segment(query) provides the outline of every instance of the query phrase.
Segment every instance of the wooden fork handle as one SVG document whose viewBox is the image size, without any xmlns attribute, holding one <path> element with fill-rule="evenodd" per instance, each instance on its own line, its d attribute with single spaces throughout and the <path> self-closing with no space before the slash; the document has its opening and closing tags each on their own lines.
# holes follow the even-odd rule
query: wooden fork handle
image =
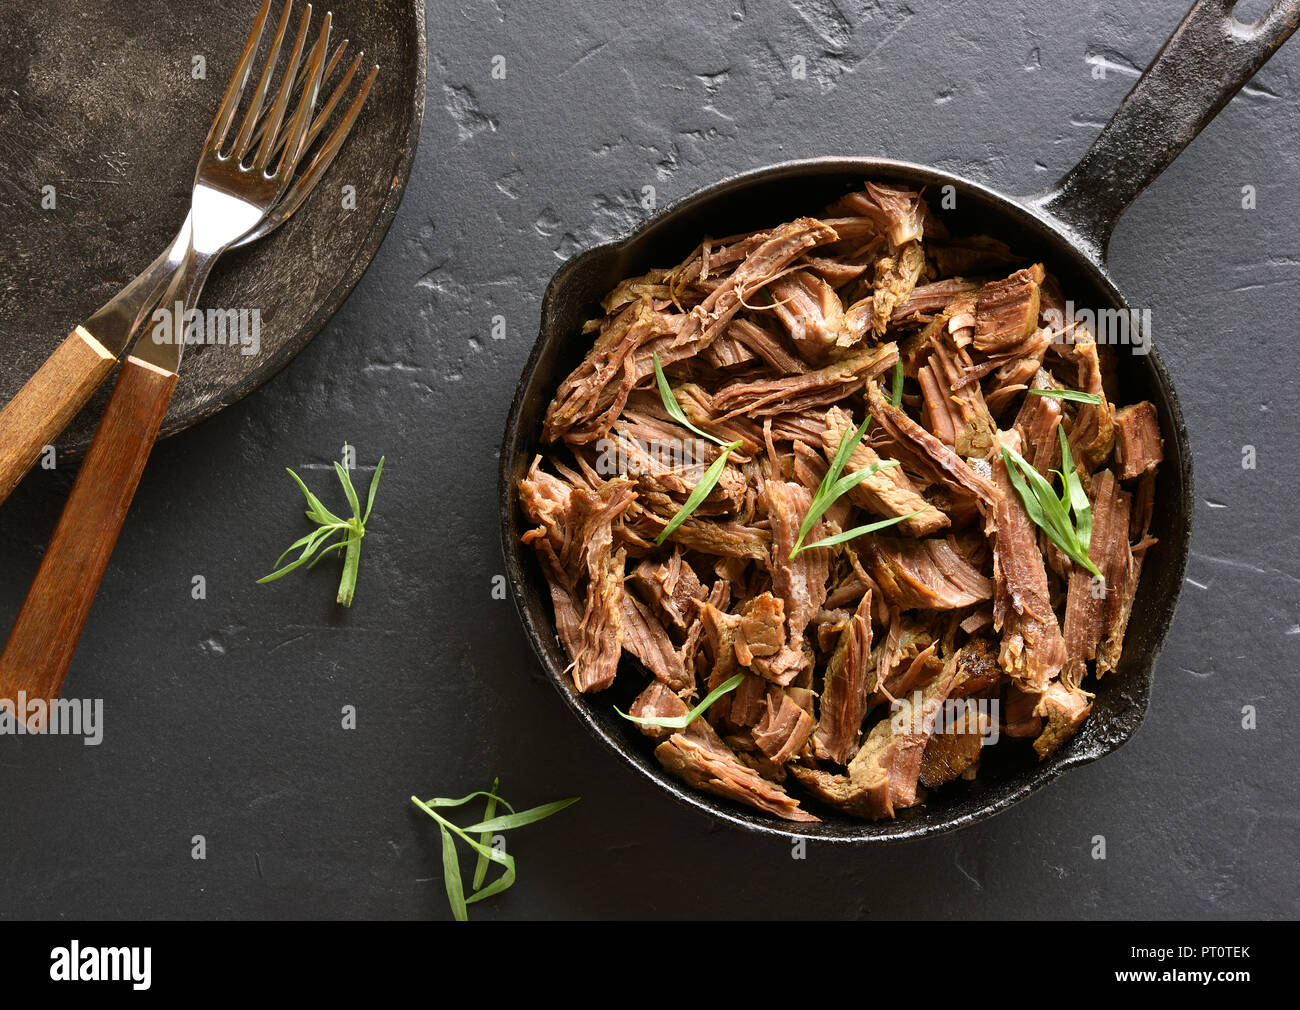
<svg viewBox="0 0 1300 1010">
<path fill-rule="evenodd" d="M 4 501 L 25 475 L 45 447 L 54 441 L 113 369 L 116 359 L 90 332 L 78 326 L 57 348 L 0 414 L 0 502 Z"/>
<path fill-rule="evenodd" d="M 177 374 L 128 356 L 35 578 L 0 658 L 0 699 L 18 700 L 18 691 L 24 691 L 28 700 L 57 698 L 116 541 L 178 380 Z"/>
</svg>

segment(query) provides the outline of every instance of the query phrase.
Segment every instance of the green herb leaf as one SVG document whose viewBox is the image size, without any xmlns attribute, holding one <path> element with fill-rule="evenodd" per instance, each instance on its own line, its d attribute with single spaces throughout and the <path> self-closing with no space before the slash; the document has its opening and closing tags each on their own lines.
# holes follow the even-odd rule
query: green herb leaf
<svg viewBox="0 0 1300 1010">
<path fill-rule="evenodd" d="M 334 523 L 343 523 L 341 519 L 325 508 L 316 496 L 308 489 L 304 483 L 292 469 L 286 469 L 291 477 L 302 491 L 309 504 L 308 517 L 321 524 Z"/>
<path fill-rule="evenodd" d="M 890 401 L 893 406 L 898 407 L 901 405 L 903 391 L 904 377 L 904 372 L 903 363 L 901 359 L 896 363 L 893 370 L 891 396 Z"/>
<path fill-rule="evenodd" d="M 745 674 L 736 674 L 725 681 L 711 692 L 686 715 L 673 717 L 635 717 L 623 712 L 615 706 L 615 711 L 624 718 L 640 725 L 653 726 L 678 730 L 686 728 L 725 694 L 736 689 L 744 680 Z"/>
<path fill-rule="evenodd" d="M 367 507 L 364 515 L 361 521 L 363 526 L 369 519 L 374 503 L 378 487 L 385 463 L 386 457 L 381 457 L 377 465 L 368 490 Z"/>
<path fill-rule="evenodd" d="M 516 827 L 542 819 L 577 801 L 573 798 L 514 814 L 513 807 L 496 793 L 500 780 L 495 780 L 491 791 L 478 791 L 457 799 L 440 798 L 424 801 L 412 795 L 411 802 L 438 823 L 441 832 L 445 887 L 454 916 L 459 922 L 468 919 L 467 906 L 500 893 L 512 886 L 516 879 L 516 865 L 513 856 L 490 846 L 491 832 Z M 487 815 L 484 820 L 468 828 L 462 828 L 439 813 L 438 808 L 460 807 L 478 797 L 487 797 Z M 478 857 L 483 874 L 476 869 L 473 894 L 465 897 L 455 845 L 455 837 L 460 838 Z M 485 877 L 487 862 L 503 867 L 502 875 L 485 886 L 481 886 Z M 512 811 L 511 818 L 494 817 L 496 802 Z M 469 831 L 483 831 L 478 840 Z M 499 825 L 503 820 L 512 820 L 505 828 Z"/>
<path fill-rule="evenodd" d="M 661 366 L 657 352 L 654 352 L 653 357 L 657 386 L 665 409 L 675 421 L 701 437 L 723 447 L 727 447 L 727 443 L 721 439 L 704 431 L 696 426 L 688 419 L 675 396 Z"/>
<path fill-rule="evenodd" d="M 451 908 L 456 921 L 468 921 L 468 915 L 456 847 L 451 834 L 446 827 L 440 825 L 445 886 Z"/>
<path fill-rule="evenodd" d="M 490 857 L 504 867 L 503 875 L 466 899 L 469 905 L 493 896 L 506 890 L 512 886 L 516 879 L 516 864 L 512 857 L 498 853 L 492 849 L 487 850 L 495 855 Z M 494 856 L 501 856 L 499 860 Z"/>
<path fill-rule="evenodd" d="M 837 500 L 864 480 L 883 470 L 889 469 L 900 465 L 896 459 L 873 463 L 868 467 L 841 478 L 820 497 L 818 501 L 810 505 L 804 524 L 810 532 L 813 526 Z M 803 543 L 804 529 L 802 525 L 800 535 L 788 556 L 792 561 L 797 554 L 811 546 Z"/>
<path fill-rule="evenodd" d="M 1037 389 L 1028 389 L 1027 394 L 1055 398 L 1070 401 L 1099 405 L 1103 403 L 1105 399 L 1101 395 L 1071 390 Z"/>
<path fill-rule="evenodd" d="M 1090 550 L 1092 526 L 1091 504 L 1079 478 L 1063 428 L 1058 424 L 1058 433 L 1062 456 L 1062 475 L 1063 487 L 1074 515 L 1078 540 L 1086 556 Z"/>
<path fill-rule="evenodd" d="M 465 830 L 472 832 L 484 832 L 489 841 L 492 833 L 512 830 L 542 820 L 579 801 L 580 797 L 572 797 L 542 805 L 522 811 L 496 817 L 488 817 L 479 823 L 468 826 Z"/>
<path fill-rule="evenodd" d="M 350 473 L 336 460 L 333 465 L 344 491 L 345 496 L 354 516 L 360 517 L 360 508 L 357 495 L 351 480 Z M 350 447 L 345 441 L 343 449 L 345 456 L 348 454 Z"/>
<path fill-rule="evenodd" d="M 1058 497 L 1052 485 L 1018 453 L 1003 446 L 1002 453 L 1008 475 L 1024 506 L 1027 514 L 1070 559 L 1099 578 L 1105 579 L 1088 556 L 1089 545 L 1082 542 L 1081 531 L 1075 526 L 1081 516 L 1089 538 L 1091 534 L 1091 509 L 1078 507 L 1076 493 L 1070 482 L 1078 480 L 1066 443 L 1063 452 L 1062 497 Z M 1087 503 L 1080 484 L 1077 491 Z M 1071 522 L 1070 511 L 1075 512 L 1076 520 Z"/>
<path fill-rule="evenodd" d="M 373 506 L 384 461 L 381 457 L 371 482 L 365 514 L 361 513 L 359 500 L 348 470 L 336 461 L 334 467 L 353 517 L 345 520 L 328 510 L 291 468 L 287 471 L 304 495 L 309 507 L 304 515 L 319 526 L 317 530 L 294 542 L 275 562 L 272 573 L 257 580 L 257 584 L 264 584 L 283 577 L 304 564 L 311 568 L 332 551 L 343 551 L 344 560 L 337 598 L 339 605 L 350 606 L 353 599 L 359 566 L 360 546 Z M 293 562 L 282 566 L 284 559 L 300 546 L 303 552 Z M 326 547 L 327 540 L 337 534 L 342 538 Z M 344 451 L 349 448 L 345 442 Z"/>
<path fill-rule="evenodd" d="M 869 413 L 860 426 L 848 437 L 842 438 L 825 476 L 811 500 L 809 510 L 801 524 L 800 529 L 790 556 L 792 559 L 800 549 L 803 541 L 835 498 L 826 499 L 837 483 L 849 457 L 861 442 L 872 419 Z"/>
<path fill-rule="evenodd" d="M 477 891 L 483 886 L 489 862 L 485 856 L 479 854 L 476 862 L 475 871 L 472 883 L 472 890 Z M 499 776 L 494 781 L 488 796 L 485 812 L 485 820 L 491 820 L 495 815 L 499 798 L 497 794 L 499 787 Z M 492 843 L 492 831 L 485 831 L 480 836 L 479 841 L 481 845 L 490 847 Z"/>
<path fill-rule="evenodd" d="M 922 510 L 918 510 L 907 515 L 894 517 L 858 527 L 839 533 L 835 534 L 800 548 L 806 550 L 833 546 L 847 542 L 868 533 L 872 533 L 895 525 L 920 514 Z"/>
<path fill-rule="evenodd" d="M 437 798 L 421 801 L 423 805 L 436 809 L 451 808 L 462 806 L 479 797 L 495 798 L 498 803 L 513 811 L 513 807 L 495 792 L 489 791 L 475 791 L 463 797 L 454 799 L 446 798 Z"/>
<path fill-rule="evenodd" d="M 727 464 L 730 454 L 741 446 L 742 442 L 738 440 L 724 447 L 724 450 L 710 466 L 693 490 L 684 504 L 655 539 L 656 545 L 662 545 L 665 541 L 693 512 L 709 495 L 720 479 L 721 475 Z"/>
</svg>

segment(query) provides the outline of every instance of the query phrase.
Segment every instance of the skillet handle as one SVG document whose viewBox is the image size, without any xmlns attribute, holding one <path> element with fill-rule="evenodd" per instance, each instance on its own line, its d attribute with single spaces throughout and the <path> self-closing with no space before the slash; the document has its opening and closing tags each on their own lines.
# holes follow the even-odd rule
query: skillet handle
<svg viewBox="0 0 1300 1010">
<path fill-rule="evenodd" d="M 1231 16 L 1238 0 L 1198 0 L 1154 59 L 1082 160 L 1047 193 L 1029 201 L 1034 207 L 1061 221 L 1098 264 L 1104 261 L 1113 226 L 1124 209 L 1161 173 L 1300 25 L 1300 0 L 1278 0 L 1255 25 L 1243 25 Z"/>
</svg>

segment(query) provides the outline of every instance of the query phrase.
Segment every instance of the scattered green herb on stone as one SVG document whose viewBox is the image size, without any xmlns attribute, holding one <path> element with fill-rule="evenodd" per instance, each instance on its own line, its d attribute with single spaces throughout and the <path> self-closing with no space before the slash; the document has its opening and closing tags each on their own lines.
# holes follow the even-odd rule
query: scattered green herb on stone
<svg viewBox="0 0 1300 1010">
<path fill-rule="evenodd" d="M 546 818 L 577 802 L 579 798 L 573 797 L 518 812 L 498 794 L 499 779 L 495 779 L 491 791 L 477 791 L 457 799 L 437 798 L 424 800 L 412 795 L 411 802 L 437 822 L 441 833 L 444 884 L 454 918 L 458 921 L 468 920 L 468 905 L 498 894 L 512 886 L 516 878 L 516 864 L 513 856 L 491 845 L 493 834 L 516 829 Z M 480 821 L 463 828 L 438 811 L 462 806 L 479 797 L 485 798 L 485 817 Z M 456 841 L 459 837 L 478 857 L 470 895 L 465 893 Z M 502 867 L 503 873 L 485 886 L 488 863 Z M 511 812 L 499 816 L 495 813 L 499 804 Z"/>
<path fill-rule="evenodd" d="M 386 458 L 381 457 L 370 483 L 365 511 L 361 511 L 359 499 L 347 469 L 335 461 L 334 467 L 353 517 L 345 520 L 328 510 L 292 469 L 286 470 L 303 493 L 309 506 L 305 513 L 307 518 L 318 524 L 318 529 L 291 544 L 275 563 L 273 572 L 257 581 L 261 584 L 279 579 L 306 563 L 310 569 L 332 551 L 339 550 L 344 552 L 343 568 L 337 598 L 339 605 L 348 606 L 352 604 L 358 573 L 361 541 L 365 534 Z M 295 560 L 280 567 L 285 558 L 301 547 L 301 552 Z M 325 546 L 334 535 L 342 535 L 340 540 Z M 345 442 L 344 453 L 349 450 Z"/>
</svg>

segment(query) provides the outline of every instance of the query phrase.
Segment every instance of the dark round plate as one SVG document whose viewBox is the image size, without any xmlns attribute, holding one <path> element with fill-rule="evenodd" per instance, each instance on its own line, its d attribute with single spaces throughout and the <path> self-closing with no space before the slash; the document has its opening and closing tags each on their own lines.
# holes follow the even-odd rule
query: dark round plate
<svg viewBox="0 0 1300 1010">
<path fill-rule="evenodd" d="M 166 0 L 86 0 L 73 6 L 52 6 L 44 0 L 8 0 L 0 26 L 0 404 L 9 400 L 72 328 L 96 310 L 164 248 L 184 219 L 198 155 L 257 10 L 257 0 L 198 0 L 180 6 Z M 191 347 L 162 434 L 171 435 L 243 398 L 282 368 L 315 336 L 346 298 L 372 260 L 395 214 L 412 165 L 424 104 L 426 63 L 423 0 L 329 0 L 314 7 L 312 35 L 327 9 L 335 15 L 331 41 L 350 39 L 346 59 L 364 49 L 364 65 L 382 67 L 365 108 L 332 167 L 296 216 L 270 237 L 221 257 L 198 306 L 256 309 L 261 313 L 260 352 L 250 355 L 224 346 Z M 60 449 L 72 455 L 88 445 L 112 384 L 108 382 L 60 439 Z M 346 186 L 355 187 L 355 209 L 344 207 Z M 199 56 L 206 76 L 194 77 Z"/>
</svg>

